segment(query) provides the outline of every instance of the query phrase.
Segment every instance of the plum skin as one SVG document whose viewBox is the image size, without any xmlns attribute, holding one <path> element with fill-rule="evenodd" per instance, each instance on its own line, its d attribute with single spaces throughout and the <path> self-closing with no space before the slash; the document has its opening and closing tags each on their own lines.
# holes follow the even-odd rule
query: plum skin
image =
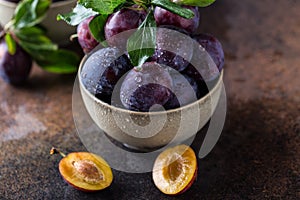
<svg viewBox="0 0 300 200">
<path fill-rule="evenodd" d="M 128 72 L 129 70 L 133 68 L 133 67 L 130 61 L 126 55 L 122 55 L 110 64 L 104 71 L 102 75 L 97 83 L 95 96 L 99 99 L 104 101 L 108 103 L 111 103 L 111 99 L 113 91 L 116 85 L 122 76 Z"/>
<path fill-rule="evenodd" d="M 198 34 L 191 37 L 201 46 L 199 46 L 194 50 L 194 54 L 193 59 L 195 60 L 194 63 L 198 63 L 198 61 L 197 56 L 201 56 L 196 54 L 199 53 L 203 55 L 203 54 L 200 49 L 204 49 L 211 58 L 212 60 L 215 64 L 215 66 L 211 66 L 207 63 L 203 65 L 204 67 L 199 66 L 194 66 L 190 63 L 187 67 L 183 72 L 185 74 L 193 78 L 199 83 L 203 81 L 212 81 L 216 79 L 222 70 L 224 66 L 225 60 L 224 52 L 221 44 L 217 38 L 209 34 L 207 34 L 201 33 L 203 34 Z M 209 62 L 209 59 L 206 61 L 204 62 Z"/>
<path fill-rule="evenodd" d="M 24 83 L 27 79 L 30 73 L 32 66 L 32 59 L 29 54 L 27 54 L 17 43 L 16 50 L 16 51 L 14 55 L 12 55 L 8 52 L 8 48 L 6 43 L 3 39 L 0 44 L 0 75 L 4 80 L 5 81 L 13 85 L 20 85 Z"/>
<path fill-rule="evenodd" d="M 81 73 L 82 81 L 87 90 L 101 100 L 109 103 L 114 87 L 120 78 L 128 71 L 133 67 L 129 59 L 126 55 L 122 54 L 119 49 L 111 47 L 106 47 L 108 48 L 103 48 L 96 51 L 88 57 L 83 66 Z"/>
<path fill-rule="evenodd" d="M 173 81 L 173 88 L 174 86 L 170 99 L 164 104 L 164 108 L 168 110 L 178 108 L 187 105 L 200 98 L 201 94 L 200 90 L 203 88 L 199 88 L 197 82 L 192 78 L 186 75 L 183 75 L 175 73 L 170 73 Z"/>
<path fill-rule="evenodd" d="M 99 43 L 93 36 L 89 29 L 89 24 L 92 20 L 94 17 L 95 16 L 91 16 L 80 23 L 77 27 L 77 29 L 78 41 L 85 54 L 86 54 L 92 51 Z"/>
<path fill-rule="evenodd" d="M 150 60 L 155 61 L 160 64 L 166 65 L 178 71 L 183 71 L 189 64 L 192 58 L 193 54 L 193 48 L 191 48 L 193 41 L 185 30 L 171 25 L 164 25 L 159 27 L 157 31 L 156 38 L 156 47 L 154 56 Z M 176 41 L 176 43 L 173 42 Z"/>
<path fill-rule="evenodd" d="M 135 68 L 129 71 L 124 80 L 121 86 L 120 97 L 121 101 L 125 108 L 135 111 L 148 112 L 151 108 L 152 110 L 154 105 L 159 105 L 163 106 L 167 102 L 171 96 L 171 89 L 173 86 L 171 77 L 168 71 L 156 62 L 145 62 L 139 70 Z"/>
<path fill-rule="evenodd" d="M 138 28 L 139 26 L 144 20 L 146 16 L 146 12 L 142 10 L 143 11 L 134 10 L 134 8 L 124 8 L 114 13 L 108 17 L 107 21 L 104 28 L 105 37 L 107 41 L 110 46 L 117 47 L 121 49 L 125 49 L 127 42 L 127 40 L 130 36 L 130 32 L 122 34 L 120 37 L 116 36 L 116 35 L 129 30 Z"/>
<path fill-rule="evenodd" d="M 199 25 L 200 17 L 198 7 L 190 6 L 181 6 L 188 9 L 189 9 L 194 12 L 194 17 L 191 19 L 186 19 L 178 15 L 171 12 L 160 7 L 156 7 L 154 12 L 154 16 L 158 26 L 165 25 L 172 25 L 183 29 L 190 33 L 194 33 L 197 29 Z"/>
<path fill-rule="evenodd" d="M 195 39 L 209 54 L 212 58 L 219 70 L 220 71 L 223 69 L 225 61 L 224 51 L 223 50 L 222 45 L 219 40 L 215 37 L 209 34 L 207 34 L 201 33 L 203 34 L 198 34 L 193 36 L 193 39 Z"/>
</svg>

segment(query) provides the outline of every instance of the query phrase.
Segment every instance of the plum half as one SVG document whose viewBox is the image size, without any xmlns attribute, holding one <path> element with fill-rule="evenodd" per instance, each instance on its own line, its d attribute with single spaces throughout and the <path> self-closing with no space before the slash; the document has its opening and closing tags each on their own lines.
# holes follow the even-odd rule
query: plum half
<svg viewBox="0 0 300 200">
<path fill-rule="evenodd" d="M 152 176 L 154 183 L 159 190 L 165 194 L 172 195 L 176 195 L 181 194 L 191 187 L 192 184 L 195 180 L 197 176 L 197 161 L 196 156 L 193 150 L 188 146 L 184 144 L 169 148 L 164 151 L 156 158 L 153 169 Z"/>
<path fill-rule="evenodd" d="M 86 192 L 94 192 L 105 189 L 110 186 L 113 180 L 113 174 L 111 169 L 108 163 L 104 159 L 97 155 L 92 153 L 84 152 L 74 152 L 67 155 L 62 154 L 58 150 L 53 148 L 50 153 L 52 154 L 59 153 L 63 156 L 59 164 L 59 169 L 60 173 L 65 181 L 72 186 L 77 189 Z"/>
</svg>

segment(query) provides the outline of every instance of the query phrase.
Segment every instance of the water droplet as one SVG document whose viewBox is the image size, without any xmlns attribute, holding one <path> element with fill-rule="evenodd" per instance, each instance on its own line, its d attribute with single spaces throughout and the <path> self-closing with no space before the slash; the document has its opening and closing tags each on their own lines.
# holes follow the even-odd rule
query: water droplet
<svg viewBox="0 0 300 200">
<path fill-rule="evenodd" d="M 201 46 L 199 46 L 199 50 L 204 52 L 205 50 L 205 48 Z"/>
<path fill-rule="evenodd" d="M 142 77 L 141 76 L 137 76 L 136 78 L 135 76 L 135 80 L 137 83 L 141 83 L 142 81 Z"/>
</svg>

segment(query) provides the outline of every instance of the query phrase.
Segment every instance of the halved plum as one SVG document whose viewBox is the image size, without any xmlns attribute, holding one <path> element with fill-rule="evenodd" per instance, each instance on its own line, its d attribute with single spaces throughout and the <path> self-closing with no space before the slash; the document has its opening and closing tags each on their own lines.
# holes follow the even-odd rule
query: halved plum
<svg viewBox="0 0 300 200">
<path fill-rule="evenodd" d="M 164 193 L 170 195 L 176 195 L 181 194 L 191 187 L 192 183 L 193 183 L 197 176 L 197 161 L 196 156 L 193 150 L 188 146 L 183 144 L 167 149 L 160 154 L 155 161 L 152 175 L 154 183 L 159 190 Z"/>
<path fill-rule="evenodd" d="M 55 149 L 52 149 L 50 153 L 52 154 L 59 153 L 63 156 L 59 164 L 59 169 L 60 173 L 66 182 L 75 188 L 82 191 L 87 192 L 94 192 L 105 189 L 111 185 L 113 178 L 112 170 L 109 165 L 104 159 L 97 155 L 92 153 L 84 152 L 74 152 L 67 155 L 66 156 Z"/>
</svg>

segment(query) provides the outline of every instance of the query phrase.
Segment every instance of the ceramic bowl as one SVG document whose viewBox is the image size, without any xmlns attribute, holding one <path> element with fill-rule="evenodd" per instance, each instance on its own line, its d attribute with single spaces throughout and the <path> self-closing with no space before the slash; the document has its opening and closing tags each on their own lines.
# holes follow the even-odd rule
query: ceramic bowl
<svg viewBox="0 0 300 200">
<path fill-rule="evenodd" d="M 220 97 L 222 86 L 223 70 L 214 86 L 208 94 L 202 98 L 192 103 L 182 107 L 165 111 L 147 112 L 136 112 L 110 105 L 98 99 L 86 89 L 82 82 L 81 71 L 85 61 L 83 60 L 78 71 L 80 91 L 84 104 L 90 116 L 99 128 L 103 131 L 110 137 L 128 147 L 144 151 L 156 149 L 171 143 L 177 143 L 189 139 L 197 133 L 210 119 L 215 109 Z"/>
<path fill-rule="evenodd" d="M 56 20 L 57 14 L 62 14 L 67 13 L 71 11 L 73 7 L 75 7 L 77 0 L 64 0 L 66 1 L 61 1 L 52 3 L 49 9 L 46 17 L 43 21 L 42 24 L 46 28 L 48 32 L 47 33 L 50 38 L 56 43 L 63 45 L 68 44 L 70 41 L 70 35 L 71 35 L 76 32 L 76 28 L 67 24 L 63 21 L 58 21 Z M 11 19 L 14 13 L 14 11 L 17 5 L 16 3 L 11 2 L 3 0 L 0 0 L 0 22 L 1 26 L 3 26 L 8 23 Z"/>
</svg>

